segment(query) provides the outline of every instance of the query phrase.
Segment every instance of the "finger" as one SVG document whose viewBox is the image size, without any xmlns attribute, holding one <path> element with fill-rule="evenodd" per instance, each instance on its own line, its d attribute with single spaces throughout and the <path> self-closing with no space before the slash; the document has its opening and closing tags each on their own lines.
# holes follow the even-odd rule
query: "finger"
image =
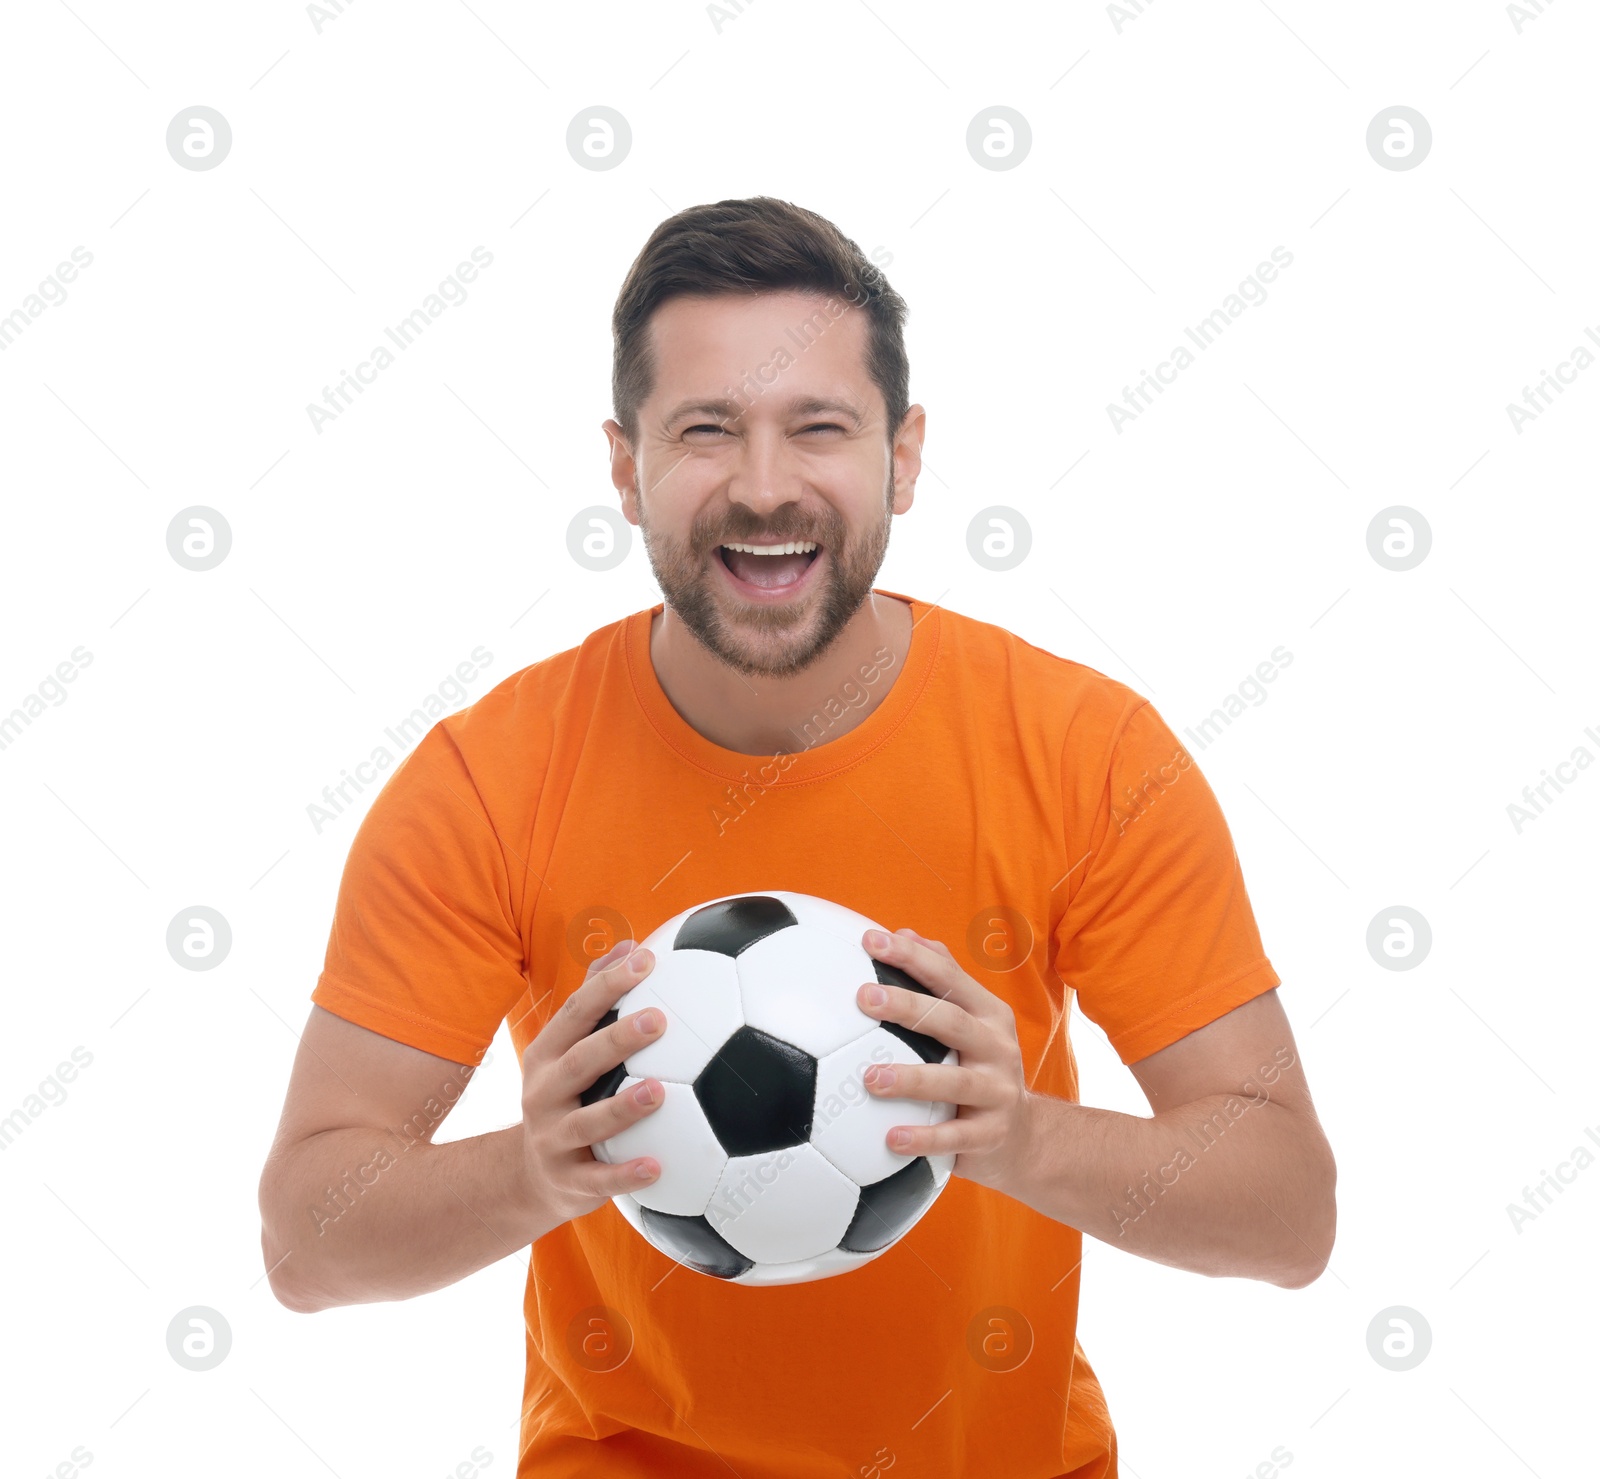
<svg viewBox="0 0 1600 1479">
<path fill-rule="evenodd" d="M 563 1102 L 588 1095 L 588 1091 L 629 1057 L 660 1037 L 668 1025 L 661 1007 L 645 1006 L 589 1034 L 570 1047 L 544 1079 L 556 1100 Z"/>
<path fill-rule="evenodd" d="M 911 931 L 894 934 L 869 930 L 863 934 L 863 946 L 872 957 L 905 971 L 937 997 L 953 1002 L 977 1018 L 997 1017 L 1007 1005 L 972 978 L 962 969 L 948 949 L 938 950 Z M 883 941 L 881 945 L 874 944 L 875 939 Z"/>
<path fill-rule="evenodd" d="M 984 1107 L 989 1107 L 1000 1102 L 998 1089 L 989 1076 L 966 1065 L 875 1064 L 867 1069 L 864 1076 L 865 1086 L 874 1097 L 907 1099 Z"/>
<path fill-rule="evenodd" d="M 876 1020 L 896 1023 L 918 1033 L 928 1036 L 963 1053 L 974 1051 L 984 1040 L 985 1026 L 955 1002 L 888 984 L 867 983 L 858 988 L 857 1001 L 862 1011 Z"/>
<path fill-rule="evenodd" d="M 886 1134 L 885 1144 L 897 1154 L 908 1156 L 931 1156 L 980 1152 L 991 1149 L 991 1135 L 978 1120 L 970 1118 L 953 1118 L 932 1126 L 895 1126 Z"/>
<path fill-rule="evenodd" d="M 620 959 L 624 959 L 632 950 L 634 943 L 631 938 L 618 941 L 602 956 L 590 963 L 586 971 L 586 978 L 607 967 Z"/>
<path fill-rule="evenodd" d="M 660 1173 L 660 1163 L 653 1157 L 637 1157 L 615 1164 L 605 1162 L 591 1156 L 587 1161 L 575 1163 L 572 1174 L 580 1193 L 598 1199 L 607 1199 L 639 1188 L 657 1179 Z"/>
<path fill-rule="evenodd" d="M 931 949 L 953 959 L 952 951 L 941 941 L 931 939 L 908 927 L 902 927 L 896 934 L 909 936 Z"/>
<path fill-rule="evenodd" d="M 609 1139 L 657 1111 L 665 1099 L 665 1089 L 658 1079 L 646 1078 L 604 1099 L 575 1110 L 564 1118 L 561 1131 L 562 1149 L 594 1146 Z M 649 1097 L 641 1099 L 641 1091 Z"/>
<path fill-rule="evenodd" d="M 644 979 L 654 962 L 653 952 L 639 946 L 630 954 L 594 971 L 570 994 L 530 1044 L 524 1055 L 524 1068 L 556 1061 L 576 1043 L 587 1037 L 622 996 Z"/>
</svg>

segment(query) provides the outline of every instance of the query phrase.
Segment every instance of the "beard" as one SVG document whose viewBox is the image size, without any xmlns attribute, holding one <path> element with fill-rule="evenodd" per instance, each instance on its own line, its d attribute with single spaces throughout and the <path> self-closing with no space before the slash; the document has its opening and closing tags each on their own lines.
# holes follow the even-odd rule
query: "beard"
<svg viewBox="0 0 1600 1479">
<path fill-rule="evenodd" d="M 828 504 L 811 514 L 791 504 L 781 507 L 766 527 L 754 527 L 754 516 L 742 504 L 698 516 L 685 540 L 676 540 L 652 528 L 635 484 L 640 527 L 648 558 L 666 603 L 705 650 L 745 677 L 780 679 L 801 674 L 821 658 L 869 597 L 886 553 L 892 515 L 892 483 L 886 488 L 881 518 L 847 544 L 844 519 Z M 779 605 L 740 605 L 736 596 L 717 593 L 721 578 L 708 562 L 721 560 L 719 546 L 725 543 L 767 544 L 809 539 L 822 547 L 817 559 L 827 558 L 817 587 L 800 600 Z"/>
</svg>

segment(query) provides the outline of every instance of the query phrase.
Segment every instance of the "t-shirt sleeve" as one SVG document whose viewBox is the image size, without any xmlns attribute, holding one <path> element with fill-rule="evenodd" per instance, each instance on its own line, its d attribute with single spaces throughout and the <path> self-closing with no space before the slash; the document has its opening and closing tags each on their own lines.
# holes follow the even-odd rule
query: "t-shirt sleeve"
<svg viewBox="0 0 1600 1479">
<path fill-rule="evenodd" d="M 502 1021 L 528 987 L 507 859 L 465 760 L 443 724 L 436 724 L 388 779 L 359 826 L 344 867 L 323 969 L 311 996 L 314 1003 L 351 1022 L 440 1057 L 472 1066 L 479 1063 Z"/>
<path fill-rule="evenodd" d="M 1063 757 L 1063 796 L 1068 815 L 1066 833 L 1074 887 L 1055 935 L 1056 971 L 1076 992 L 1082 1012 L 1103 1030 L 1124 1064 L 1137 1062 L 1281 983 L 1263 949 L 1232 838 L 1216 796 L 1186 749 L 1147 700 L 1136 700 L 1112 740 L 1103 766 L 1075 750 L 1070 733 Z"/>
</svg>

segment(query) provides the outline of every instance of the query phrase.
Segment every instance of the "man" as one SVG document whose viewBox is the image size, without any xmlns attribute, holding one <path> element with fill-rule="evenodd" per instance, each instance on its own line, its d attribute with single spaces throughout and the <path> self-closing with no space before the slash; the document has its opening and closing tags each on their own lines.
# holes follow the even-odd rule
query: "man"
<svg viewBox="0 0 1600 1479">
<path fill-rule="evenodd" d="M 926 413 L 908 402 L 903 301 L 835 228 L 811 212 L 765 197 L 684 210 L 652 233 L 616 304 L 611 471 L 625 517 L 640 527 L 663 600 L 514 675 L 430 732 L 386 783 L 354 841 L 279 1132 L 262 1179 L 263 1249 L 278 1299 L 302 1312 L 433 1291 L 532 1243 L 521 1475 L 872 1476 L 904 1461 L 907 1474 L 1110 1479 L 1117 1445 L 1096 1376 L 1074 1338 L 1083 1234 L 1174 1267 L 1300 1288 L 1322 1272 L 1334 1241 L 1334 1173 L 1215 794 L 1150 703 L 1118 682 L 980 622 L 875 586 L 893 517 L 911 509 Z M 584 1105 L 581 1091 L 672 1024 L 645 1010 L 593 1029 L 652 963 L 632 942 L 698 902 L 764 888 L 828 897 L 893 929 L 862 944 L 931 991 L 861 989 L 862 1010 L 957 1046 L 961 1064 L 900 1068 L 869 1090 L 905 1103 L 895 1151 L 956 1156 L 947 1189 L 897 1245 L 846 1276 L 752 1290 L 679 1267 L 634 1232 L 609 1199 L 660 1174 L 653 1158 L 599 1162 L 588 1148 L 656 1110 L 661 1083 Z M 467 1141 L 433 1145 L 433 1134 L 503 1020 L 523 1060 L 523 1123 Z M 1069 988 L 1133 1072 L 1154 1111 L 1147 1119 L 1080 1106 L 1067 1022 Z M 956 1103 L 956 1118 L 930 1126 L 928 1101 Z"/>
</svg>

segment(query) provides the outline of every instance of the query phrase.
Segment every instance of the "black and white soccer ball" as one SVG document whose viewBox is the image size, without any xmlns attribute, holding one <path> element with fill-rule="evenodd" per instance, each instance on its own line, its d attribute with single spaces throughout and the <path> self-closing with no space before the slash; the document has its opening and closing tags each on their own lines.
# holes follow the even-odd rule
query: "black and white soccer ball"
<svg viewBox="0 0 1600 1479">
<path fill-rule="evenodd" d="M 654 1076 L 663 1085 L 665 1099 L 645 1117 L 591 1149 L 596 1158 L 611 1164 L 650 1154 L 662 1168 L 654 1184 L 613 1199 L 630 1224 L 661 1252 L 700 1273 L 749 1286 L 797 1283 L 845 1273 L 883 1254 L 924 1215 L 949 1180 L 955 1156 L 909 1156 L 890 1151 L 885 1138 L 894 1125 L 937 1124 L 956 1115 L 954 1104 L 870 1095 L 862 1075 L 872 1063 L 958 1063 L 957 1051 L 925 1034 L 867 1016 L 856 1003 L 858 987 L 873 980 L 927 993 L 911 976 L 868 955 L 860 938 L 875 922 L 831 901 L 799 893 L 775 891 L 716 899 L 669 919 L 642 942 L 656 957 L 651 973 L 602 1018 L 595 1030 L 649 1005 L 665 1013 L 666 1029 L 579 1096 L 588 1105 Z"/>
</svg>

